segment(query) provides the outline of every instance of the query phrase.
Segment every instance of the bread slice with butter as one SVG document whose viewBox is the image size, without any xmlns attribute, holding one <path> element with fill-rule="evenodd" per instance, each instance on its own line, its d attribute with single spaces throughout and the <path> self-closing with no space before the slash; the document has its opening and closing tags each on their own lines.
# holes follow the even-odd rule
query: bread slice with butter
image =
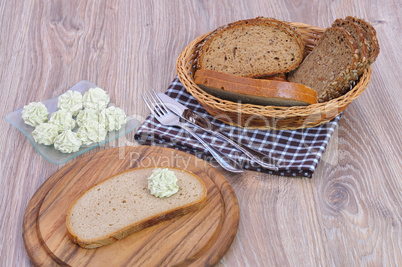
<svg viewBox="0 0 402 267">
<path fill-rule="evenodd" d="M 205 185 L 201 179 L 193 173 L 177 168 L 168 168 L 168 170 L 173 171 L 177 179 L 178 192 L 171 196 L 162 198 L 153 196 L 148 189 L 148 179 L 157 167 L 136 168 L 115 175 L 86 190 L 82 195 L 73 202 L 69 208 L 66 219 L 67 232 L 71 240 L 84 248 L 94 248 L 110 244 L 127 236 L 163 221 L 187 214 L 200 208 L 205 204 L 207 191 Z"/>
<path fill-rule="evenodd" d="M 210 70 L 202 69 L 196 71 L 194 80 L 197 85 L 206 92 L 219 98 L 235 102 L 240 102 L 244 104 L 252 104 L 265 106 L 269 105 L 274 106 L 296 106 L 307 105 L 317 103 L 317 92 L 314 90 L 303 85 L 282 81 L 274 80 L 256 79 L 227 74 Z"/>
</svg>

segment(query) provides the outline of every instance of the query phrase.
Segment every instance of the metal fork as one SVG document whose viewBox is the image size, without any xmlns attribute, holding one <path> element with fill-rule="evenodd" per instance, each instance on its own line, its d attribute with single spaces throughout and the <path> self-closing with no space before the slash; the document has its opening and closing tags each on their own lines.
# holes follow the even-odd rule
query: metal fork
<svg viewBox="0 0 402 267">
<path fill-rule="evenodd" d="M 178 116 L 170 111 L 166 106 L 159 98 L 154 91 L 149 92 L 141 95 L 144 101 L 151 112 L 160 123 L 166 126 L 176 126 L 180 127 L 188 132 L 202 144 L 212 155 L 221 166 L 228 171 L 238 173 L 243 172 L 243 170 L 239 163 L 229 158 L 218 150 L 211 146 L 184 123 L 181 122 Z"/>
</svg>

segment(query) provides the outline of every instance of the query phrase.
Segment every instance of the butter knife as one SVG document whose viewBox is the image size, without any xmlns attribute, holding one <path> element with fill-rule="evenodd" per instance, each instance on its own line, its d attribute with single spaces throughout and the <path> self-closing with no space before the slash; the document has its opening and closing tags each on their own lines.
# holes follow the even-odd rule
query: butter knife
<svg viewBox="0 0 402 267">
<path fill-rule="evenodd" d="M 252 160 L 258 164 L 263 167 L 274 171 L 278 171 L 278 166 L 277 161 L 273 158 L 269 156 L 265 155 L 258 151 L 246 145 L 237 142 L 232 139 L 226 134 L 220 131 L 219 128 L 215 126 L 208 122 L 205 118 L 189 109 L 175 100 L 163 93 L 158 93 L 159 98 L 164 102 L 169 109 L 177 115 L 184 119 L 189 123 L 196 126 L 213 135 L 227 142 L 234 147 L 239 150 Z"/>
</svg>

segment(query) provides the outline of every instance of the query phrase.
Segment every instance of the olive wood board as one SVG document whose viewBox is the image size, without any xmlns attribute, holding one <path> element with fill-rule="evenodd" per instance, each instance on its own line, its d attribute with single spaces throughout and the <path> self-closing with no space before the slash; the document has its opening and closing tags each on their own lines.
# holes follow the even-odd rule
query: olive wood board
<svg viewBox="0 0 402 267">
<path fill-rule="evenodd" d="M 192 155 L 172 149 L 154 146 L 116 147 L 82 157 L 66 165 L 50 176 L 36 192 L 28 204 L 23 223 L 23 238 L 27 252 L 33 263 L 38 266 L 168 266 L 177 265 L 186 266 L 190 265 L 199 266 L 213 265 L 219 262 L 229 248 L 236 235 L 239 222 L 239 207 L 236 195 L 229 183 L 221 173 L 206 162 Z M 206 185 L 207 191 L 207 201 L 203 208 L 185 215 L 161 222 L 131 235 L 112 244 L 94 249 L 84 249 L 72 242 L 68 237 L 65 222 L 68 206 L 88 188 L 113 175 L 132 168 L 151 166 L 175 167 L 184 169 L 198 175 Z"/>
</svg>

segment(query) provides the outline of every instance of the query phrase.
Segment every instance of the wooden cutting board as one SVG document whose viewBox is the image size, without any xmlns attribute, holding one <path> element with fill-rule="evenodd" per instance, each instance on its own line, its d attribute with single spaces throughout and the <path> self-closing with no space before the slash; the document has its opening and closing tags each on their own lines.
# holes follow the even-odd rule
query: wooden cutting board
<svg viewBox="0 0 402 267">
<path fill-rule="evenodd" d="M 39 266 L 136 266 L 213 265 L 217 263 L 227 251 L 235 237 L 239 222 L 239 208 L 236 196 L 231 186 L 222 174 L 206 162 L 192 155 L 172 149 L 150 146 L 112 148 L 80 158 L 62 168 L 51 176 L 36 192 L 29 203 L 24 217 L 23 228 L 23 237 L 26 249 L 33 263 Z M 202 209 L 174 219 L 157 224 L 110 245 L 94 249 L 83 249 L 69 240 L 65 224 L 67 210 L 72 201 L 88 188 L 112 175 L 131 168 L 152 166 L 177 167 L 193 172 L 203 180 L 207 188 L 207 203 Z"/>
</svg>

